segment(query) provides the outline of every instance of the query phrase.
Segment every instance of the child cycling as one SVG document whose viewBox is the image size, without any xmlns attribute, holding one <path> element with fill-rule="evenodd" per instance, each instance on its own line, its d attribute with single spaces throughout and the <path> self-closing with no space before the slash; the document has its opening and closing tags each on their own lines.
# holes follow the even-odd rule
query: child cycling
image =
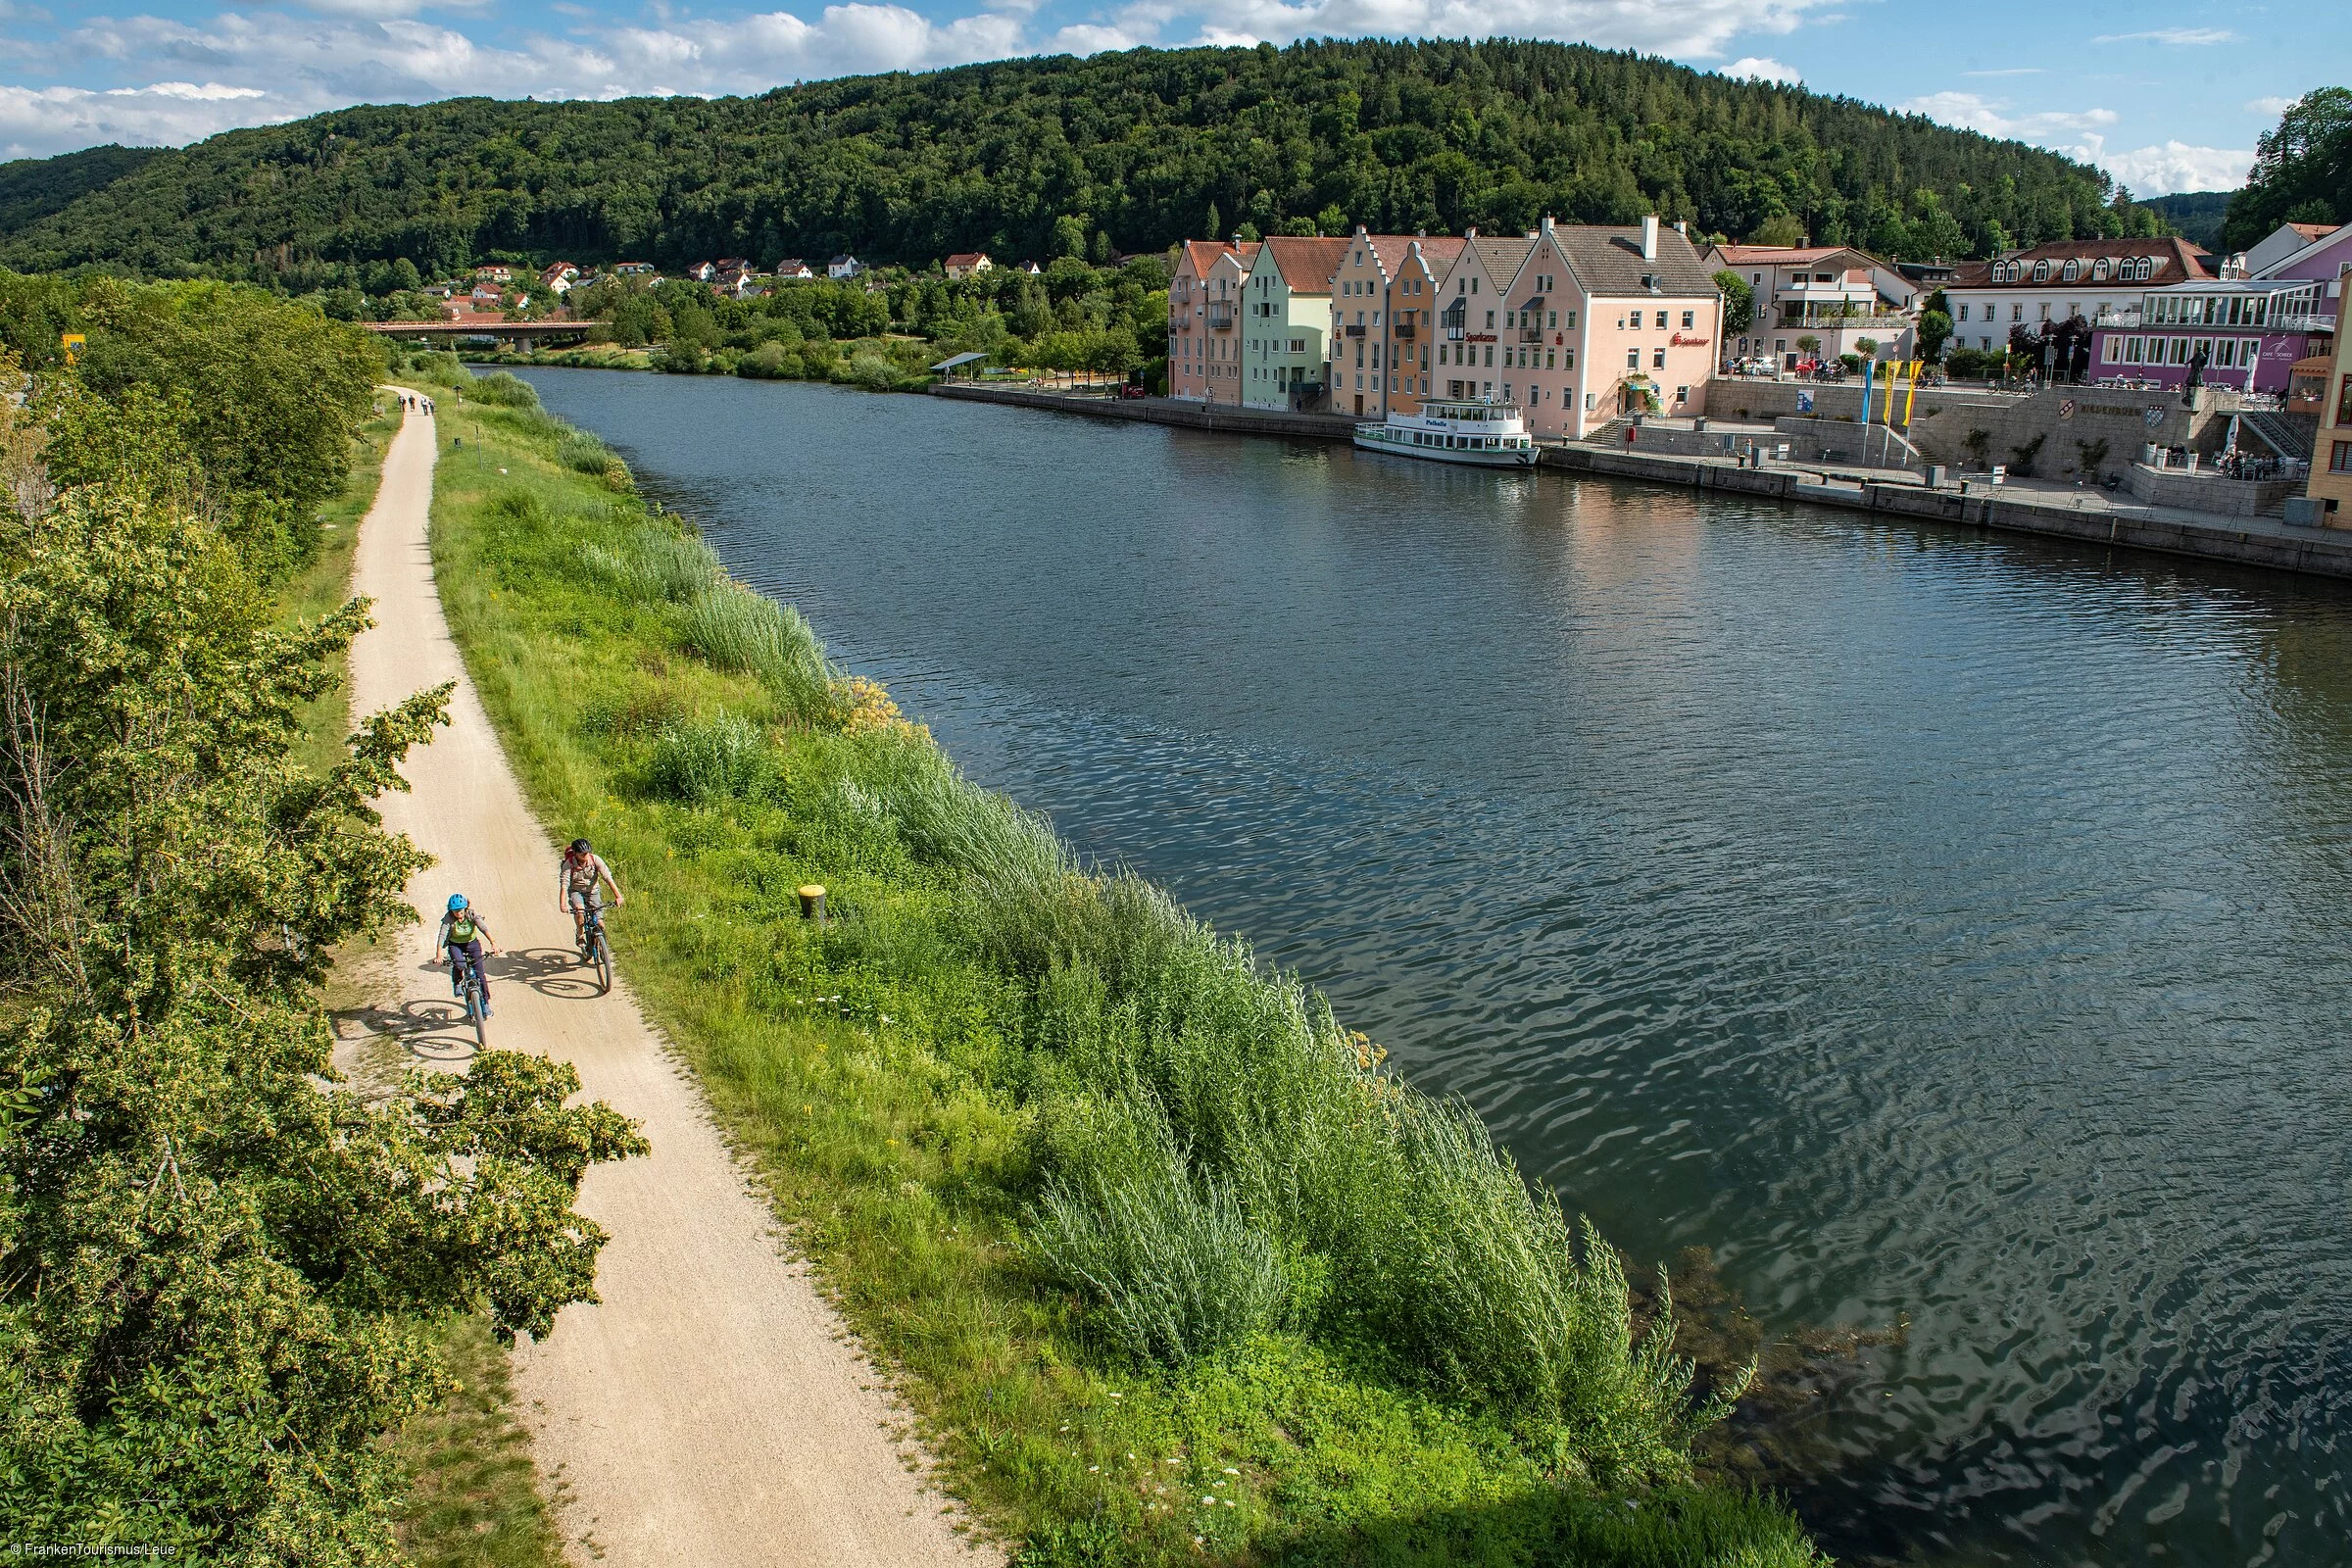
<svg viewBox="0 0 2352 1568">
<path fill-rule="evenodd" d="M 462 996 L 464 973 L 460 959 L 470 965 L 480 980 L 484 1016 L 490 1016 L 490 982 L 482 960 L 485 949 L 493 955 L 499 950 L 486 927 L 462 893 L 451 895 L 436 939 L 435 953 L 437 960 L 445 955 L 451 966 L 453 996 Z"/>
<path fill-rule="evenodd" d="M 594 853 L 587 838 L 578 838 L 571 842 L 560 858 L 559 871 L 560 906 L 571 912 L 575 925 L 575 944 L 584 948 L 586 943 L 586 917 L 590 908 L 601 906 L 599 887 L 611 888 L 612 905 L 617 907 L 625 902 L 608 864 Z"/>
</svg>

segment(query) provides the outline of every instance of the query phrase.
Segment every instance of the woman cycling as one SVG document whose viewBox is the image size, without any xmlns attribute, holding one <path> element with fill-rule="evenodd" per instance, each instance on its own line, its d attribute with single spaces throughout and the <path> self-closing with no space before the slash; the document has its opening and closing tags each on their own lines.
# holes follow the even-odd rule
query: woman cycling
<svg viewBox="0 0 2352 1568">
<path fill-rule="evenodd" d="M 484 950 L 495 955 L 497 947 L 486 927 L 462 893 L 451 895 L 437 934 L 435 952 L 437 960 L 445 955 L 451 966 L 453 996 L 463 996 L 465 970 L 461 965 L 461 958 L 479 976 L 484 1017 L 490 1016 L 490 984 L 483 962 Z"/>
<path fill-rule="evenodd" d="M 599 904 L 599 884 L 611 889 L 612 905 L 617 907 L 625 902 L 608 864 L 594 853 L 587 838 L 578 838 L 571 842 L 560 858 L 559 871 L 560 906 L 571 911 L 575 924 L 575 945 L 584 946 L 586 939 L 585 923 L 588 910 Z"/>
</svg>

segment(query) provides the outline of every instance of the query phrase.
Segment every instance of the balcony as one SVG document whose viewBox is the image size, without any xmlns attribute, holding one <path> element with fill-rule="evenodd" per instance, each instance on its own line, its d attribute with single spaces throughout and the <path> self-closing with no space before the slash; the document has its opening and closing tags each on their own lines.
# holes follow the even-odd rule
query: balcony
<svg viewBox="0 0 2352 1568">
<path fill-rule="evenodd" d="M 1366 333 L 1366 328 L 1360 324 L 1349 324 L 1342 328 L 1344 335 L 1350 338 L 1363 338 Z"/>
<path fill-rule="evenodd" d="M 1401 323 L 1394 326 L 1392 334 L 1395 339 L 1401 341 L 1413 341 L 1417 336 L 1417 326 L 1411 323 Z"/>
<path fill-rule="evenodd" d="M 1222 330 L 1230 329 L 1234 323 L 1234 311 L 1231 302 L 1212 302 L 1206 308 L 1206 323 L 1211 329 Z"/>
<path fill-rule="evenodd" d="M 1544 337 L 1544 331 L 1541 328 L 1523 328 L 1519 330 L 1517 341 L 1523 344 L 1539 344 L 1543 342 Z"/>
</svg>

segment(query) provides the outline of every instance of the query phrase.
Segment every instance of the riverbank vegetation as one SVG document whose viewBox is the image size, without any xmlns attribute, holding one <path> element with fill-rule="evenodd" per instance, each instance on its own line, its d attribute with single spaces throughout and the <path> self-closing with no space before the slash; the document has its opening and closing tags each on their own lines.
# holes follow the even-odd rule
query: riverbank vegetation
<svg viewBox="0 0 2352 1568">
<path fill-rule="evenodd" d="M 1003 261 L 1157 252 L 1180 238 L 1261 232 L 1525 230 L 1547 213 L 1571 222 L 1631 222 L 1653 211 L 1702 233 L 1809 235 L 1905 260 L 1984 254 L 2049 239 L 2159 231 L 2158 220 L 2095 168 L 2066 156 L 1781 83 L 1702 74 L 1660 60 L 1546 41 L 1313 41 L 1278 47 L 1138 50 L 806 82 L 750 99 L 502 102 L 479 98 L 353 109 L 224 134 L 151 157 L 7 235 L 0 260 L 28 270 L 95 264 L 158 274 L 190 269 L 308 290 L 393 292 L 403 261 L 432 276 L 485 262 L 650 260 L 669 270 L 723 256 L 822 261 L 838 251 L 920 268 L 954 252 L 986 251 Z"/>
<path fill-rule="evenodd" d="M 731 583 L 699 538 L 613 474 L 564 457 L 579 436 L 535 408 L 481 397 L 446 356 L 416 366 L 466 395 L 466 441 L 490 461 L 442 466 L 432 541 L 446 608 L 484 700 L 542 816 L 592 836 L 631 887 L 615 932 L 629 983 L 682 1051 L 853 1324 L 900 1374 L 956 1491 L 1030 1562 L 1804 1564 L 1820 1559 L 1779 1503 L 1697 1475 L 1690 1445 L 1744 1387 L 1738 1368 L 1702 1385 L 1673 1347 L 1673 1306 L 1658 1287 L 1638 1313 L 1617 1252 L 1521 1177 L 1468 1109 L 1416 1092 L 1316 997 L 1131 876 L 1087 866 L 1038 818 L 969 782 L 879 688 L 836 669 L 796 612 Z M 833 918 L 804 919 L 798 889 L 824 885 Z"/>
<path fill-rule="evenodd" d="M 281 597 L 317 560 L 318 512 L 353 502 L 349 468 L 381 360 L 366 337 L 253 289 L 0 279 L 0 334 L 52 328 L 60 312 L 88 339 L 78 368 L 32 380 L 11 368 L 0 411 L 0 1510 L 20 1552 L 176 1555 L 211 1561 L 393 1563 L 406 1480 L 392 1438 L 412 1418 L 448 1407 L 452 1315 L 483 1334 L 545 1333 L 562 1304 L 589 1298 L 602 1234 L 569 1206 L 586 1166 L 641 1148 L 633 1129 L 602 1104 L 564 1108 L 578 1083 L 567 1067 L 514 1053 L 485 1053 L 465 1079 L 419 1079 L 363 1095 L 337 1077 L 320 992 L 334 948 L 406 919 L 400 889 L 423 858 L 370 805 L 439 722 L 445 692 L 425 692 L 364 722 L 326 767 L 302 762 L 305 724 L 335 681 L 328 664 L 365 621 L 358 605 L 285 621 Z"/>
</svg>

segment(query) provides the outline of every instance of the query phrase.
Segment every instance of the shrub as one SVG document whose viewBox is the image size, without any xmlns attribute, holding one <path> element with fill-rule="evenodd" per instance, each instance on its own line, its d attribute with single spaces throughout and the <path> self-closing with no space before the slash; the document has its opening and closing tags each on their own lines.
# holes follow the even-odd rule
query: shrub
<svg viewBox="0 0 2352 1568">
<path fill-rule="evenodd" d="M 602 475 L 614 455 L 610 447 L 596 434 L 575 429 L 567 432 L 560 440 L 557 453 L 558 461 L 568 468 L 592 475 Z"/>
<path fill-rule="evenodd" d="M 474 378 L 466 394 L 475 401 L 508 408 L 536 409 L 539 404 L 538 394 L 531 384 L 502 369 L 486 377 Z"/>
<path fill-rule="evenodd" d="M 847 380 L 873 390 L 894 390 L 900 388 L 906 377 L 905 372 L 893 362 L 879 352 L 861 351 L 852 359 L 843 374 Z"/>
<path fill-rule="evenodd" d="M 760 773 L 765 760 L 765 744 L 756 724 L 723 709 L 710 718 L 671 724 L 657 737 L 648 765 L 648 782 L 655 795 L 696 805 L 747 794 Z"/>
<path fill-rule="evenodd" d="M 625 596 L 638 601 L 687 601 L 710 588 L 723 571 L 715 556 L 699 536 L 648 528 L 640 530 L 623 546 L 610 549 L 593 543 L 583 547 L 582 558 L 590 567 L 615 584 Z"/>
<path fill-rule="evenodd" d="M 1139 1362 L 1177 1370 L 1277 1325 L 1288 1291 L 1275 1243 L 1248 1223 L 1229 1186 L 1212 1176 L 1196 1175 L 1173 1144 L 1164 1115 L 1147 1101 L 1129 1101 L 1110 1113 L 1119 1126 L 1100 1143 L 1109 1155 L 1093 1169 L 1051 1181 L 1035 1218 L 1034 1241 L 1041 1259 L 1055 1276 L 1095 1297 L 1099 1322 L 1124 1352 Z"/>
<path fill-rule="evenodd" d="M 796 609 L 781 605 L 736 583 L 722 580 L 694 595 L 681 612 L 679 625 L 684 637 L 716 667 L 758 675 L 795 717 L 811 720 L 830 711 L 830 672 L 821 644 Z"/>
</svg>

